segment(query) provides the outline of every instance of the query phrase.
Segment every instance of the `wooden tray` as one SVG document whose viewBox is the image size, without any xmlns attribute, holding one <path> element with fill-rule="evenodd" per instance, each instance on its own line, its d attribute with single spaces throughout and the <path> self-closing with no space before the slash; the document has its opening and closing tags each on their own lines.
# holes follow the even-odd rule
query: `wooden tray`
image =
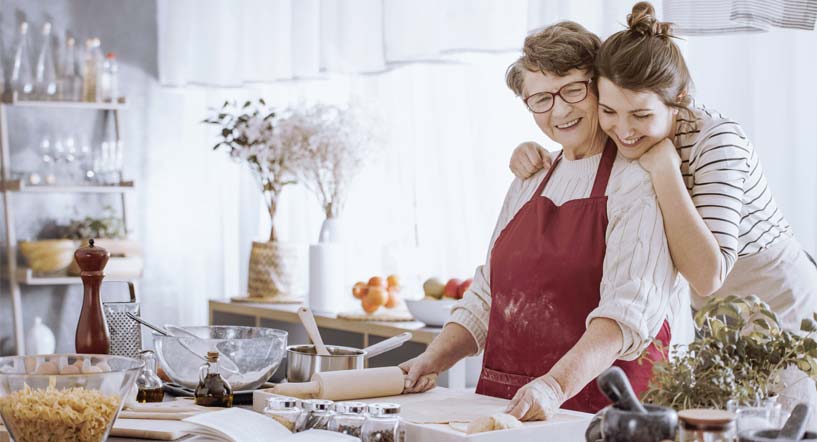
<svg viewBox="0 0 817 442">
<path fill-rule="evenodd" d="M 415 320 L 411 314 L 406 310 L 401 308 L 389 309 L 381 309 L 372 314 L 368 314 L 362 310 L 338 313 L 337 318 L 354 321 L 396 322 L 411 322 Z"/>
<path fill-rule="evenodd" d="M 280 296 L 270 297 L 267 296 L 261 297 L 237 296 L 229 298 L 232 302 L 243 303 L 277 304 L 299 304 L 303 303 L 304 299 L 295 297 L 284 297 Z"/>
</svg>

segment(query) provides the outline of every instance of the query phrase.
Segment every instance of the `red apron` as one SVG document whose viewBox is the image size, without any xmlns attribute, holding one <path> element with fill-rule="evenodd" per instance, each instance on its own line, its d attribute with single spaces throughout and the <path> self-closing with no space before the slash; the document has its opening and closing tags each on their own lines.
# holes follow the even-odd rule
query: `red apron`
<svg viewBox="0 0 817 442">
<path fill-rule="evenodd" d="M 598 306 L 606 247 L 607 199 L 605 192 L 617 152 L 614 143 L 608 140 L 598 168 L 590 198 L 570 200 L 559 207 L 541 194 L 561 158 L 556 160 L 530 200 L 519 211 L 496 240 L 491 256 L 491 288 L 492 302 L 482 371 L 476 391 L 480 394 L 511 399 L 518 389 L 532 380 L 547 373 L 557 361 L 573 347 L 586 330 L 585 321 L 590 312 Z M 610 403 L 592 381 L 576 395 L 563 404 L 561 408 L 594 413 Z M 624 369 L 637 395 L 645 390 L 651 375 L 652 364 L 635 361 L 616 361 L 614 365 Z M 656 337 L 667 345 L 671 337 L 666 320 Z M 652 361 L 667 357 L 652 343 L 648 349 Z"/>
</svg>

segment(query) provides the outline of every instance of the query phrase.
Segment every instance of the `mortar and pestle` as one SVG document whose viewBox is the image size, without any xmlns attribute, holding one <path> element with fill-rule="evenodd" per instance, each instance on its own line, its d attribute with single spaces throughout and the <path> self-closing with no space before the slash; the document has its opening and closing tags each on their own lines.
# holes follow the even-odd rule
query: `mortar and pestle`
<svg viewBox="0 0 817 442">
<path fill-rule="evenodd" d="M 779 430 L 770 429 L 762 430 L 752 430 L 741 432 L 738 438 L 739 442 L 791 442 L 798 441 L 813 442 L 817 441 L 817 433 L 804 431 L 810 414 L 810 407 L 804 403 L 799 403 L 793 410 L 783 427 Z"/>
<path fill-rule="evenodd" d="M 585 434 L 587 442 L 652 442 L 665 439 L 674 440 L 676 434 L 678 422 L 677 413 L 671 408 L 649 405 L 642 405 L 636 396 L 629 381 L 621 368 L 614 366 L 604 371 L 597 379 L 597 383 L 602 393 L 614 403 L 601 411 L 592 419 Z"/>
</svg>

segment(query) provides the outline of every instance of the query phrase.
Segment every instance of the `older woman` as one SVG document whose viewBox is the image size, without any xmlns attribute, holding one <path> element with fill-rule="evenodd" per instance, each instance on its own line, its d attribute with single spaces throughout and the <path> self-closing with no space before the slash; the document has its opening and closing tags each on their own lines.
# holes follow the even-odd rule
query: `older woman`
<svg viewBox="0 0 817 442">
<path fill-rule="evenodd" d="M 653 361 L 665 356 L 651 340 L 670 342 L 669 319 L 683 308 L 678 275 L 672 263 L 664 233 L 662 217 L 648 175 L 637 162 L 617 154 L 614 143 L 599 129 L 594 77 L 594 59 L 601 40 L 576 23 L 562 21 L 526 38 L 522 57 L 507 69 L 506 83 L 526 104 L 540 129 L 564 149 L 547 173 L 541 172 L 525 180 L 516 179 L 508 191 L 490 244 L 487 262 L 477 269 L 473 284 L 453 310 L 451 320 L 423 354 L 403 364 L 408 392 L 424 391 L 434 386 L 437 374 L 449 368 L 461 358 L 484 351 L 484 363 L 476 393 L 512 399 L 507 412 L 523 420 L 546 419 L 560 407 L 595 413 L 607 403 L 595 385 L 587 385 L 611 364 L 623 368 L 638 393 L 647 387 L 652 364 L 639 364 L 635 359 L 645 351 Z"/>
<path fill-rule="evenodd" d="M 743 296 L 756 295 L 769 304 L 787 330 L 799 331 L 800 321 L 817 311 L 817 268 L 797 240 L 769 188 L 757 151 L 738 123 L 707 107 L 693 106 L 689 95 L 692 80 L 680 50 L 673 41 L 670 24 L 657 21 L 650 3 L 636 3 L 628 19 L 628 28 L 611 36 L 601 47 L 596 61 L 599 77 L 600 126 L 616 143 L 621 155 L 637 160 L 649 173 L 663 213 L 670 248 L 674 262 L 693 288 L 692 305 L 700 308 L 708 296 L 734 295 Z M 517 176 L 527 176 L 541 168 L 541 157 L 546 155 L 539 145 L 525 143 L 515 150 L 510 166 Z"/>
</svg>

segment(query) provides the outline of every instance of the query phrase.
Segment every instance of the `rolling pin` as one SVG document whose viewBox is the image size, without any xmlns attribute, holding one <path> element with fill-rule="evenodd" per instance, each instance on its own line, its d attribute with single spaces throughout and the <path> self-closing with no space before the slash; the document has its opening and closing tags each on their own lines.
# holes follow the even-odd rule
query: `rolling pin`
<svg viewBox="0 0 817 442">
<path fill-rule="evenodd" d="M 404 388 L 405 376 L 399 367 L 381 367 L 368 369 L 319 372 L 314 374 L 310 382 L 277 384 L 272 390 L 274 394 L 297 397 L 303 399 L 325 399 L 337 401 L 400 395 Z"/>
</svg>

